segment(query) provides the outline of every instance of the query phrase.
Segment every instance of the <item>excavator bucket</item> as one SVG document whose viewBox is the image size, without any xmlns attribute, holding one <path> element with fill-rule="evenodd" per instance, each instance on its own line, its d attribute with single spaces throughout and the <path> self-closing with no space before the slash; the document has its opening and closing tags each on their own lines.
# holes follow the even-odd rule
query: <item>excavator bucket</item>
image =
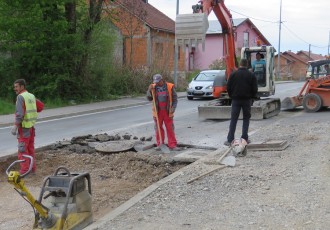
<svg viewBox="0 0 330 230">
<path fill-rule="evenodd" d="M 284 98 L 281 104 L 281 108 L 286 110 L 290 110 L 296 108 L 300 106 L 302 106 L 302 98 L 297 96 L 292 96 L 294 97 L 288 97 Z"/>
<path fill-rule="evenodd" d="M 202 43 L 203 52 L 205 48 L 205 42 L 206 30 L 207 32 L 209 26 L 208 22 L 207 15 L 203 13 L 197 13 L 195 14 L 181 14 L 177 15 L 175 23 L 175 36 L 176 44 L 180 46 L 181 46 L 184 50 L 187 44 L 189 51 L 191 51 L 192 47 L 197 47 L 198 43 Z"/>
</svg>

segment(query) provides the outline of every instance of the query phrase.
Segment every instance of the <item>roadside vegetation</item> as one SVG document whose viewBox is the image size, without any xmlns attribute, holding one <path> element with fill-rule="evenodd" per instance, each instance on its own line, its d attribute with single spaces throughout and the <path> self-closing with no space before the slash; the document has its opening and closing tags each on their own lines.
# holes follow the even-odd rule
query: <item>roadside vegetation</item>
<svg viewBox="0 0 330 230">
<path fill-rule="evenodd" d="M 0 114 L 7 114 L 14 113 L 15 111 L 15 104 L 12 102 L 10 102 L 6 100 L 0 98 Z"/>
<path fill-rule="evenodd" d="M 102 6 L 104 1 L 92 0 L 88 1 L 78 0 L 54 0 L 50 1 L 38 0 L 32 1 L 16 0 L 14 1 L 0 1 L 0 35 L 1 39 L 0 46 L 0 76 L 1 80 L 0 91 L 1 106 L 0 114 L 13 113 L 15 96 L 13 92 L 13 83 L 16 79 L 23 78 L 27 81 L 27 89 L 40 99 L 45 102 L 47 108 L 98 101 L 116 99 L 122 96 L 144 94 L 151 81 L 151 76 L 156 72 L 162 73 L 166 80 L 170 78 L 171 70 L 157 66 L 152 66 L 147 69 L 143 68 L 132 67 L 129 63 L 125 65 L 119 64 L 117 59 L 114 55 L 117 43 L 117 34 L 114 27 L 109 18 L 100 16 L 104 14 Z M 185 89 L 185 83 L 183 83 L 182 89 Z"/>
</svg>

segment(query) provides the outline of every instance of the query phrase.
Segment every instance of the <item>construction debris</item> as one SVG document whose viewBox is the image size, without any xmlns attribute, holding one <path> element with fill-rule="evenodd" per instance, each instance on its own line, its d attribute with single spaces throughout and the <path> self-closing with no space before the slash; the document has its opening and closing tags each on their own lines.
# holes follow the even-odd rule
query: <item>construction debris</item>
<svg viewBox="0 0 330 230">
<path fill-rule="evenodd" d="M 249 150 L 258 151 L 281 151 L 285 149 L 289 146 L 288 142 L 285 140 L 267 140 L 269 141 L 258 142 L 254 142 L 247 145 L 247 149 Z"/>
</svg>

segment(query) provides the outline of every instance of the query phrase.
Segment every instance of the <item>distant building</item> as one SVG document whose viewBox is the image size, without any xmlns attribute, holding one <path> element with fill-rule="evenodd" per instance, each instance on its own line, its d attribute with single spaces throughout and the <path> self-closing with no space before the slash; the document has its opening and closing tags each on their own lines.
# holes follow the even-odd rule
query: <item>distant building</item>
<svg viewBox="0 0 330 230">
<path fill-rule="evenodd" d="M 301 51 L 303 50 L 299 51 L 298 50 L 297 55 L 306 61 L 317 60 L 322 60 L 326 58 L 320 54 L 315 54 L 311 52 L 307 51 Z"/>
<path fill-rule="evenodd" d="M 106 13 L 105 14 L 110 20 L 114 26 L 117 33 L 117 44 L 115 47 L 115 58 L 118 64 L 124 64 L 136 68 L 145 68 L 164 69 L 173 71 L 174 67 L 175 35 L 175 22 L 156 8 L 149 4 L 147 0 L 115 0 L 111 1 L 107 1 L 107 3 L 104 7 Z M 185 60 L 183 51 L 179 48 L 178 70 L 184 70 Z"/>
<path fill-rule="evenodd" d="M 307 51 L 299 51 L 296 53 L 291 52 L 291 50 L 287 50 L 289 51 L 281 52 L 280 57 L 280 75 L 282 80 L 305 80 L 307 68 L 308 68 L 308 61 L 317 60 L 321 60 L 325 59 L 325 57 L 321 55 L 312 53 Z M 277 66 L 278 60 L 278 55 L 276 55 L 275 58 L 276 73 L 278 77 L 278 74 Z"/>
<path fill-rule="evenodd" d="M 217 60 L 223 59 L 224 55 L 223 46 L 224 48 L 224 37 L 220 23 L 218 20 L 209 20 L 209 27 L 206 34 L 205 43 L 205 51 L 202 50 L 202 46 L 200 43 L 197 47 L 193 47 L 192 51 L 189 53 L 189 57 L 187 59 L 186 66 L 187 70 L 200 69 L 208 69 L 213 62 Z M 234 36 L 235 38 L 236 56 L 240 56 L 241 48 L 251 46 L 256 46 L 258 39 L 262 45 L 271 45 L 269 42 L 252 22 L 247 18 L 239 18 L 237 19 L 233 19 L 233 23 L 235 27 Z"/>
</svg>

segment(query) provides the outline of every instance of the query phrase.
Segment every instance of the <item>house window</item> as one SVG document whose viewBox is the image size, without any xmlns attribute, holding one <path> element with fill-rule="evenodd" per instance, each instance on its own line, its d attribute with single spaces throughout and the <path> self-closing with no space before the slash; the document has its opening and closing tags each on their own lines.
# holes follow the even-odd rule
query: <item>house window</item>
<svg viewBox="0 0 330 230">
<path fill-rule="evenodd" d="M 180 51 L 180 46 L 178 46 L 178 60 L 180 60 L 180 54 L 181 56 Z M 173 52 L 175 58 L 175 44 L 173 47 Z"/>
<path fill-rule="evenodd" d="M 156 53 L 162 55 L 163 53 L 163 44 L 161 43 L 156 43 Z"/>
<path fill-rule="evenodd" d="M 249 33 L 248 32 L 244 32 L 243 35 L 243 47 L 248 47 L 249 45 Z"/>
</svg>

